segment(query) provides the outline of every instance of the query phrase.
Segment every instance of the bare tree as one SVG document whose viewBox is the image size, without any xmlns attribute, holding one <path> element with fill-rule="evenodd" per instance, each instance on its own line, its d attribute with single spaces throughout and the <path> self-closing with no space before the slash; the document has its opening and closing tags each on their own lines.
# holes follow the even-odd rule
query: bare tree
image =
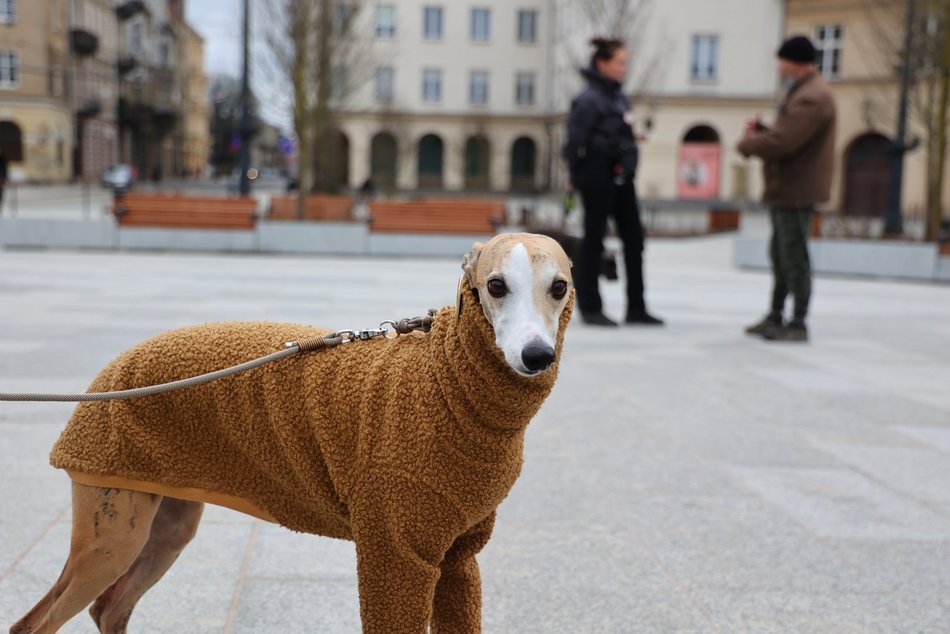
<svg viewBox="0 0 950 634">
<path fill-rule="evenodd" d="M 646 46 L 646 29 L 651 23 L 656 0 L 588 0 L 581 2 L 562 0 L 560 10 L 562 14 L 559 40 L 569 43 L 566 49 L 568 64 L 574 69 L 586 66 L 589 54 L 588 39 L 594 36 L 622 39 L 631 55 L 630 82 L 628 87 L 634 103 L 649 93 L 665 70 L 664 57 L 661 50 L 649 50 Z"/>
<path fill-rule="evenodd" d="M 359 17 L 365 3 L 361 0 L 279 0 L 266 35 L 274 68 L 292 94 L 292 118 L 298 145 L 298 164 L 300 195 L 298 202 L 298 217 L 304 217 L 306 193 L 312 191 L 335 191 L 346 184 L 341 181 L 345 172 L 339 127 L 339 115 L 350 97 L 369 79 L 372 62 L 369 49 L 358 44 L 366 41 L 356 33 L 361 24 Z"/>
<path fill-rule="evenodd" d="M 909 64 L 912 79 L 908 96 L 911 116 L 923 134 L 922 144 L 926 155 L 926 240 L 936 240 L 939 234 L 942 217 L 944 191 L 944 176 L 947 166 L 948 138 L 948 116 L 950 112 L 950 11 L 950 0 L 865 0 L 865 7 L 871 27 L 873 41 L 863 43 L 862 54 L 877 55 L 877 60 L 884 68 L 893 68 L 899 76 L 905 64 Z M 911 49 L 906 51 L 906 12 L 910 1 L 915 1 L 917 18 L 912 26 Z M 884 103 L 894 103 L 894 85 L 890 85 Z M 898 108 L 894 107 L 887 112 L 896 118 Z"/>
</svg>

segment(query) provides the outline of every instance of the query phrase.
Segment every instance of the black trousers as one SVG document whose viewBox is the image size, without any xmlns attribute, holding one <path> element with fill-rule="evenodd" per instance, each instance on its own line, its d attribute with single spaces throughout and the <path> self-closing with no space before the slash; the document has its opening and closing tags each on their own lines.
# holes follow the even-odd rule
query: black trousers
<svg viewBox="0 0 950 634">
<path fill-rule="evenodd" d="M 811 293 L 811 268 L 807 240 L 814 210 L 812 206 L 796 207 L 775 206 L 770 209 L 770 217 L 773 231 L 770 246 L 770 258 L 772 263 L 773 285 L 771 312 L 775 317 L 782 314 L 787 296 L 791 294 L 794 298 L 793 320 L 803 322 L 808 312 Z"/>
<path fill-rule="evenodd" d="M 618 235 L 622 241 L 626 276 L 627 306 L 628 315 L 635 315 L 645 311 L 642 260 L 644 245 L 644 235 L 634 183 L 615 184 L 607 180 L 602 186 L 584 188 L 580 191 L 584 207 L 584 231 L 574 277 L 578 306 L 582 313 L 601 313 L 603 307 L 599 287 L 600 264 L 603 252 L 603 241 L 606 235 L 608 218 L 613 217 Z"/>
</svg>

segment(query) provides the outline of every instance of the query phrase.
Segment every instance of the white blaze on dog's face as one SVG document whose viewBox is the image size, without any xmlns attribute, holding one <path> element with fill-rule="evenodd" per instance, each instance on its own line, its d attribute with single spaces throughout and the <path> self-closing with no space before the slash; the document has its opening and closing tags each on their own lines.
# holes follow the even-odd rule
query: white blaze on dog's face
<svg viewBox="0 0 950 634">
<path fill-rule="evenodd" d="M 519 374 L 532 376 L 544 371 L 556 360 L 555 346 L 560 317 L 568 301 L 572 283 L 570 261 L 559 244 L 551 238 L 535 234 L 517 233 L 497 236 L 484 245 L 476 243 L 462 264 L 471 288 L 477 291 L 483 311 L 493 327 L 497 344 L 509 365 Z"/>
</svg>

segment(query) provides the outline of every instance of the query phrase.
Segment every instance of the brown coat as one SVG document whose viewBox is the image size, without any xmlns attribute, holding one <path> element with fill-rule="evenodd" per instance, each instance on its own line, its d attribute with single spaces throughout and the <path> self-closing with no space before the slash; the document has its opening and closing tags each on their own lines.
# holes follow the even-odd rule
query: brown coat
<svg viewBox="0 0 950 634">
<path fill-rule="evenodd" d="M 779 107 L 777 118 L 773 126 L 748 133 L 737 146 L 738 151 L 747 157 L 754 156 L 763 159 L 765 189 L 763 200 L 767 204 L 787 206 L 805 206 L 825 202 L 830 199 L 834 161 L 836 121 L 836 107 L 830 88 L 818 72 L 813 72 L 794 85 Z"/>
<path fill-rule="evenodd" d="M 505 498 L 521 470 L 525 429 L 553 387 L 558 365 L 533 378 L 515 374 L 494 342 L 494 332 L 467 283 L 463 282 L 459 305 L 441 309 L 429 334 L 416 333 L 391 340 L 377 339 L 299 355 L 232 377 L 171 394 L 110 403 L 79 404 L 52 452 L 51 462 L 82 484 L 130 489 L 227 506 L 297 530 L 356 542 L 363 631 L 369 634 L 423 634 L 431 623 L 433 632 L 472 634 L 480 631 L 480 585 L 475 555 L 490 537 L 497 505 Z M 104 391 L 160 383 L 231 365 L 279 349 L 283 343 L 324 333 L 306 326 L 266 323 L 224 323 L 181 329 L 162 334 L 120 355 L 99 374 L 90 391 Z M 556 346 L 559 356 L 573 299 L 561 315 Z"/>
</svg>

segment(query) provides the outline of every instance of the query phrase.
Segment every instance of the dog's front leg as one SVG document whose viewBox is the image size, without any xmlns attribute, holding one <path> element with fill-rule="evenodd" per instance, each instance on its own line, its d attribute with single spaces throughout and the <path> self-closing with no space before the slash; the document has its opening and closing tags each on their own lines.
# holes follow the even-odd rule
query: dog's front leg
<svg viewBox="0 0 950 634">
<path fill-rule="evenodd" d="M 432 625 L 432 634 L 476 634 L 481 632 L 481 585 L 478 565 L 475 557 L 489 540 L 495 522 L 495 511 L 486 518 L 457 539 L 447 553 L 441 565 L 441 574 L 437 584 Z"/>
<path fill-rule="evenodd" d="M 426 634 L 431 619 L 440 563 L 461 529 L 460 517 L 454 507 L 432 489 L 401 472 L 377 472 L 366 477 L 356 489 L 349 503 L 354 542 L 356 546 L 361 618 L 364 634 Z"/>
</svg>

